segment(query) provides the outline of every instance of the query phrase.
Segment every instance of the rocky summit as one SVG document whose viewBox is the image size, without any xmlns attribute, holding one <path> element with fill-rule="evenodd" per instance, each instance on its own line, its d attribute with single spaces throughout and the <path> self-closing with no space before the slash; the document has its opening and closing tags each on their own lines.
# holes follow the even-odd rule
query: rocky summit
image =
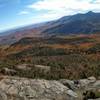
<svg viewBox="0 0 100 100">
<path fill-rule="evenodd" d="M 0 77 L 0 100 L 89 100 L 89 95 L 89 91 L 93 89 L 93 90 L 97 90 L 97 88 L 99 92 L 97 93 L 100 93 L 100 82 L 98 79 L 98 81 L 93 77 L 87 78 L 89 79 L 75 80 L 73 81 L 64 79 L 56 81 L 55 80 L 51 80 L 37 79 L 20 78 L 18 77 Z M 95 99 L 94 98 L 92 99 L 90 98 L 91 100 L 100 100 L 99 98 L 95 97 Z M 86 96 L 85 98 L 83 98 L 82 93 Z M 84 92 L 83 91 L 86 87 L 87 91 Z M 88 91 L 88 97 L 87 97 L 87 93 Z"/>
</svg>

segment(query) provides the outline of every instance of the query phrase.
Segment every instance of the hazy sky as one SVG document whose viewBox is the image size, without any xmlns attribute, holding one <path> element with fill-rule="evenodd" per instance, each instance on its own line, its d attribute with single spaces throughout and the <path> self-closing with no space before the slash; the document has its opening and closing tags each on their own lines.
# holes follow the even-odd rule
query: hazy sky
<svg viewBox="0 0 100 100">
<path fill-rule="evenodd" d="M 90 11 L 99 12 L 100 10 L 100 0 L 0 0 L 0 31 L 5 30 L 16 27 L 29 24 L 41 22 L 45 21 L 52 20 L 59 18 L 66 15 L 70 15 L 78 13 L 84 13 Z"/>
</svg>

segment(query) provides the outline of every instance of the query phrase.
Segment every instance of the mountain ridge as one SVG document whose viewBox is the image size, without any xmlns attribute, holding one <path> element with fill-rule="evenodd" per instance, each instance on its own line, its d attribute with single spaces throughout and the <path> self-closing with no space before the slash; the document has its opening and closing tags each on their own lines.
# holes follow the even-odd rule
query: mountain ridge
<svg viewBox="0 0 100 100">
<path fill-rule="evenodd" d="M 3 44 L 11 44 L 21 39 L 21 38 L 28 37 L 48 37 L 53 35 L 57 36 L 55 35 L 63 35 L 80 34 L 93 34 L 98 33 L 99 35 L 100 29 L 100 13 L 95 13 L 91 11 L 87 12 L 89 13 L 82 14 L 80 13 L 73 15 L 69 16 L 65 16 L 57 20 L 41 23 L 27 26 L 13 30 L 9 31 L 7 31 L 9 34 L 10 35 L 0 36 L 0 42 L 1 46 Z"/>
</svg>

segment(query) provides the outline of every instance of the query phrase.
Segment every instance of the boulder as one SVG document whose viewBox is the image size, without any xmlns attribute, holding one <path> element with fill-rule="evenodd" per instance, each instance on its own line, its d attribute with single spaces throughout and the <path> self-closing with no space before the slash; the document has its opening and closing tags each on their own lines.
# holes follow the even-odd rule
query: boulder
<svg viewBox="0 0 100 100">
<path fill-rule="evenodd" d="M 32 70 L 30 69 L 34 66 L 30 64 L 20 64 L 16 66 L 17 69 L 24 70 Z"/>
<path fill-rule="evenodd" d="M 2 68 L 0 71 L 0 73 L 4 74 L 5 75 L 15 75 L 17 72 L 13 69 L 6 68 Z"/>
<path fill-rule="evenodd" d="M 39 71 L 44 73 L 48 73 L 50 71 L 51 67 L 50 66 L 38 65 L 34 65 L 35 69 Z"/>
<path fill-rule="evenodd" d="M 93 87 L 98 88 L 100 89 L 100 80 L 97 80 L 93 85 Z"/>
<path fill-rule="evenodd" d="M 90 77 L 86 79 L 80 79 L 79 81 L 80 87 L 87 87 L 87 86 L 92 84 L 96 82 L 96 78 L 92 76 L 93 77 Z"/>
<path fill-rule="evenodd" d="M 63 79 L 59 80 L 60 84 L 61 82 L 62 84 L 70 89 L 75 90 L 77 89 L 77 87 L 74 82 L 74 81 L 69 80 L 65 79 Z"/>
<path fill-rule="evenodd" d="M 96 82 L 96 78 L 93 76 L 91 77 L 88 78 L 88 79 L 90 83 L 92 83 Z"/>
<path fill-rule="evenodd" d="M 4 92 L 0 92 L 0 97 L 1 96 L 0 100 L 78 100 L 78 97 L 76 93 L 71 90 L 70 89 L 59 82 L 57 81 L 49 81 L 42 79 L 43 80 L 37 79 L 29 79 L 25 78 L 11 77 L 7 77 L 3 79 L 0 82 L 0 91 L 2 90 Z"/>
</svg>

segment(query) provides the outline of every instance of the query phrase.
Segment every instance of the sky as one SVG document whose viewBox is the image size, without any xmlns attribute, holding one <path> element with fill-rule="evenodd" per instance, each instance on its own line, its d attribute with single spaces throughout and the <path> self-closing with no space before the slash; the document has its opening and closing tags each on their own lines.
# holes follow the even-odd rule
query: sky
<svg viewBox="0 0 100 100">
<path fill-rule="evenodd" d="M 13 28 L 20 27 L 18 26 L 23 26 L 36 23 L 47 21 L 54 20 L 59 18 L 63 16 L 72 15 L 78 13 L 85 13 L 89 11 L 100 12 L 100 0 L 0 0 L 0 32 Z"/>
</svg>

